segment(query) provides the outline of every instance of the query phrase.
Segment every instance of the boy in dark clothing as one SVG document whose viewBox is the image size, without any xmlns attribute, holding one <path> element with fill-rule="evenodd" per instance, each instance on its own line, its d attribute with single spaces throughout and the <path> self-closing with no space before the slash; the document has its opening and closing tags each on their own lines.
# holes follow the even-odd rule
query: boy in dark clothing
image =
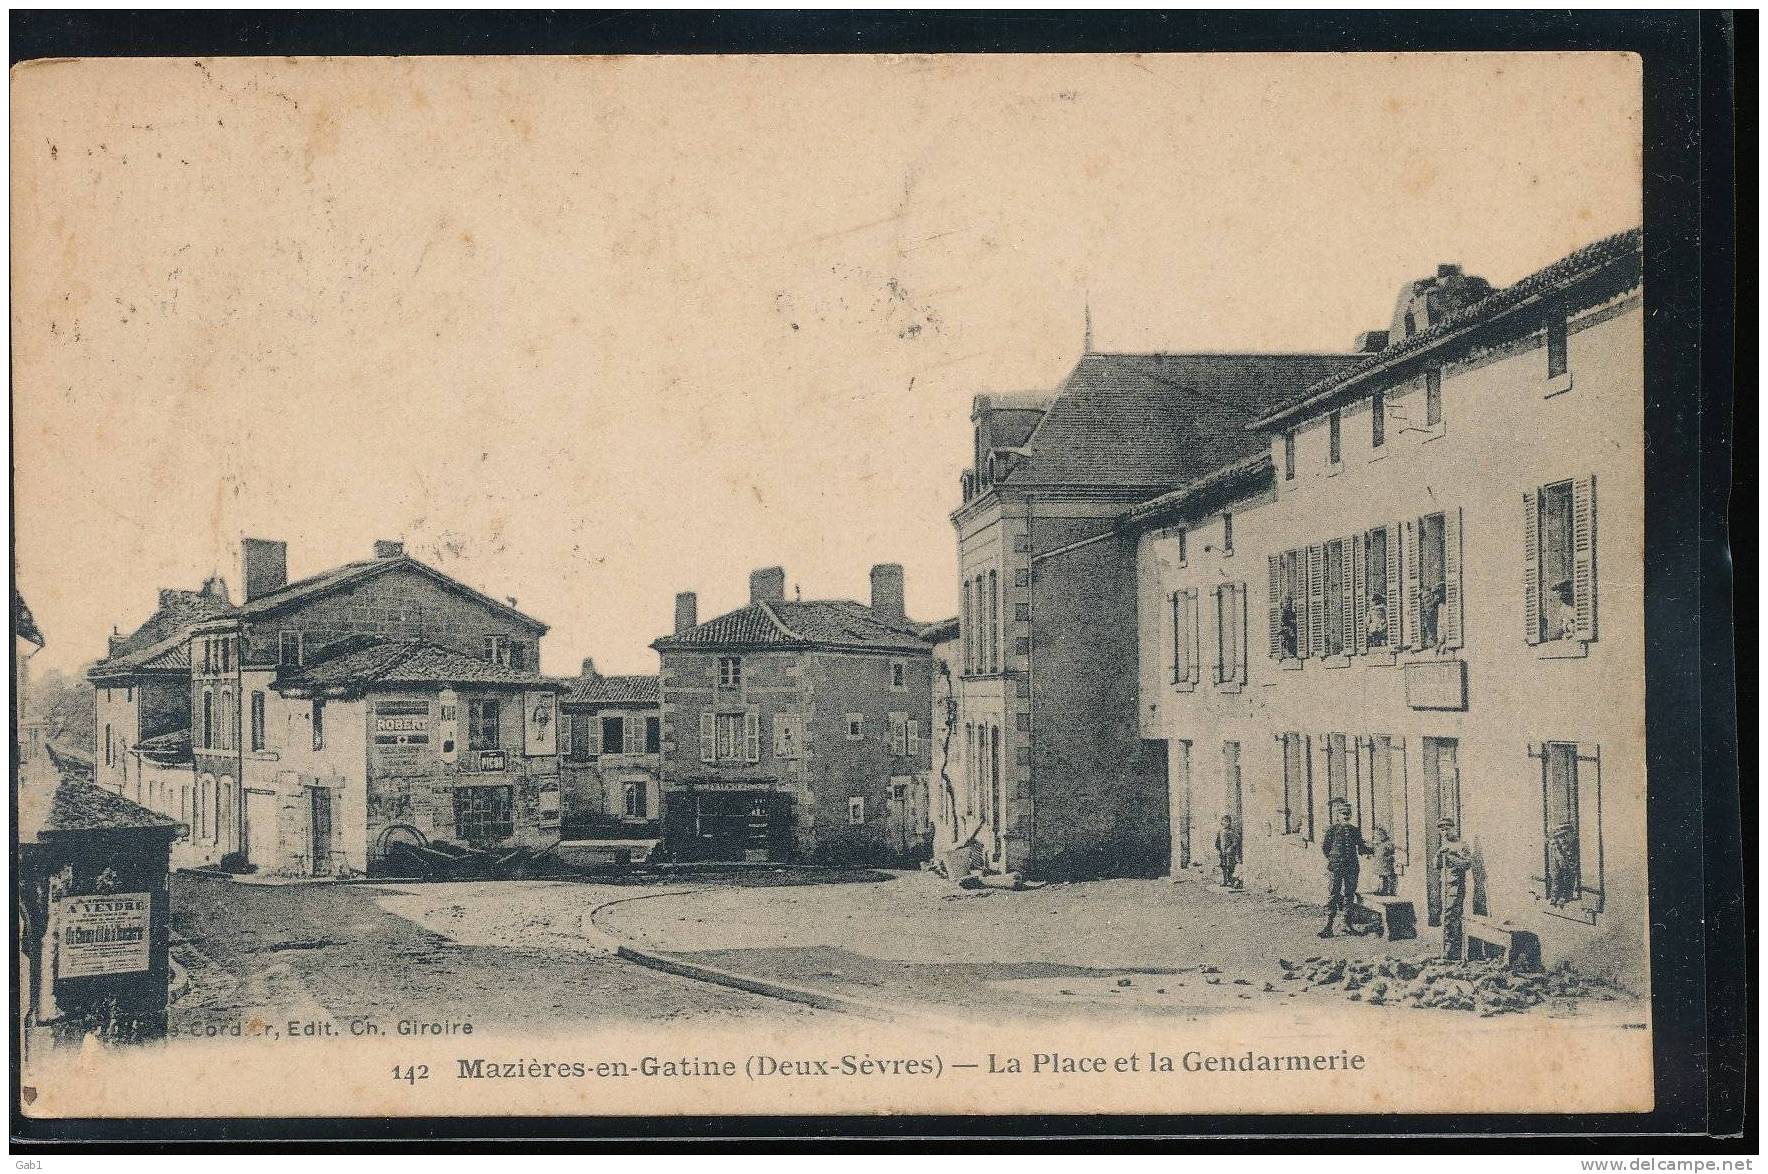
<svg viewBox="0 0 1768 1174">
<path fill-rule="evenodd" d="M 1358 856 L 1371 854 L 1372 850 L 1363 840 L 1359 829 L 1350 822 L 1350 805 L 1345 800 L 1334 800 L 1328 805 L 1333 819 L 1322 839 L 1322 850 L 1326 859 L 1329 894 L 1326 925 L 1317 936 L 1329 938 L 1334 936 L 1334 922 L 1341 911 L 1345 914 L 1347 930 L 1351 926 L 1352 911 L 1356 906 L 1360 864 Z"/>
<path fill-rule="evenodd" d="M 1224 888 L 1240 888 L 1240 883 L 1236 876 L 1236 871 L 1241 861 L 1242 850 L 1241 837 L 1231 815 L 1224 815 L 1221 820 L 1221 827 L 1216 836 L 1215 843 Z"/>
</svg>

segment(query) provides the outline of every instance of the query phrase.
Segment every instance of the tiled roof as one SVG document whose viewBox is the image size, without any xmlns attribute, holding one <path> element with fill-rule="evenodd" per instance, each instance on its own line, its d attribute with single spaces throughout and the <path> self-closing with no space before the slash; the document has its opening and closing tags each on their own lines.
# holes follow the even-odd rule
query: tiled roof
<svg viewBox="0 0 1768 1174">
<path fill-rule="evenodd" d="M 560 699 L 561 704 L 660 704 L 660 679 L 657 674 L 643 675 L 581 677 L 565 682 L 566 688 Z"/>
<path fill-rule="evenodd" d="M 1567 286 L 1616 262 L 1631 261 L 1634 265 L 1627 275 L 1628 284 L 1636 284 L 1641 277 L 1643 236 L 1641 228 L 1633 228 L 1589 244 L 1464 308 L 1410 338 L 1399 340 L 1376 354 L 1362 358 L 1354 368 L 1330 374 L 1282 404 L 1277 405 L 1254 422 L 1254 427 L 1268 426 L 1324 404 L 1338 393 L 1403 360 L 1440 346 L 1474 326 L 1493 319 L 1555 289 Z"/>
<path fill-rule="evenodd" d="M 357 561 L 291 583 L 249 601 L 238 608 L 238 614 L 247 617 L 257 616 L 364 581 L 397 568 L 414 570 L 435 580 L 445 587 L 467 595 L 479 602 L 541 631 L 545 631 L 547 626 L 506 603 L 487 595 L 408 555 Z"/>
<path fill-rule="evenodd" d="M 651 647 L 661 650 L 686 647 L 801 648 L 821 647 L 911 651 L 926 651 L 928 647 L 918 634 L 921 625 L 908 621 L 893 623 L 881 620 L 866 605 L 844 600 L 758 602 L 721 616 L 681 633 L 658 639 Z"/>
<path fill-rule="evenodd" d="M 200 591 L 163 589 L 157 609 L 141 626 L 120 642 L 110 654 L 91 668 L 87 675 L 109 675 L 145 668 L 189 668 L 188 651 L 184 652 L 181 664 L 175 654 L 168 660 L 160 660 L 168 651 L 186 647 L 188 633 L 194 625 L 233 614 L 235 610 L 230 603 Z"/>
<path fill-rule="evenodd" d="M 19 799 L 20 840 L 28 840 L 47 833 L 136 829 L 170 829 L 179 826 L 176 821 L 160 815 L 122 796 L 84 779 L 65 778 L 49 794 L 21 791 Z"/>
<path fill-rule="evenodd" d="M 1186 516 L 1252 486 L 1268 483 L 1274 471 L 1268 447 L 1261 446 L 1261 450 L 1255 455 L 1211 472 L 1169 492 L 1135 506 L 1123 516 L 1122 522 L 1130 527 L 1156 523 L 1165 518 Z"/>
<path fill-rule="evenodd" d="M 137 743 L 132 749 L 155 762 L 164 765 L 193 762 L 191 730 L 187 728 L 154 736 Z"/>
<path fill-rule="evenodd" d="M 1000 479 L 1008 485 L 1167 487 L 1244 457 L 1264 443 L 1244 431 L 1248 423 L 1303 388 L 1359 362 L 1360 356 L 1291 354 L 1085 354 L 1025 444 L 1031 456 Z"/>
<path fill-rule="evenodd" d="M 279 691 L 300 694 L 324 692 L 360 693 L 374 687 L 394 688 L 460 685 L 530 687 L 549 684 L 535 672 L 509 669 L 429 642 L 383 640 L 370 637 L 340 641 L 323 659 L 277 677 L 275 686 Z"/>
</svg>

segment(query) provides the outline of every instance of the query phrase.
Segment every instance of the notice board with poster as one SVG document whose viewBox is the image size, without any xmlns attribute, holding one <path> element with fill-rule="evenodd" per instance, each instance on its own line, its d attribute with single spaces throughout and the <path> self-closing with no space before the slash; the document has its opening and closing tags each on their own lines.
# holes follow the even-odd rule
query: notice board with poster
<svg viewBox="0 0 1768 1174">
<path fill-rule="evenodd" d="M 60 933 L 56 972 L 58 979 L 148 971 L 151 963 L 151 897 L 145 892 L 61 897 L 55 906 Z"/>
<path fill-rule="evenodd" d="M 423 698 L 374 701 L 371 716 L 371 744 L 376 765 L 384 771 L 418 766 L 427 759 L 433 742 L 434 723 L 430 703 Z"/>
</svg>

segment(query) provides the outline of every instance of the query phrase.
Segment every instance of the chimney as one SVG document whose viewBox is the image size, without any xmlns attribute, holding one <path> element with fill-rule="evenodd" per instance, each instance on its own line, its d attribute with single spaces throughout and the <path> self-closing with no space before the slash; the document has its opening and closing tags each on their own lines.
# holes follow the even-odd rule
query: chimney
<svg viewBox="0 0 1768 1174">
<path fill-rule="evenodd" d="M 697 626 L 697 595 L 693 592 L 680 592 L 675 597 L 675 609 L 674 634 L 679 635 Z"/>
<path fill-rule="evenodd" d="M 375 540 L 373 547 L 375 559 L 387 559 L 403 557 L 405 553 L 403 542 L 398 540 Z"/>
<path fill-rule="evenodd" d="M 750 578 L 750 598 L 752 604 L 762 602 L 784 602 L 785 576 L 783 568 L 779 566 L 772 566 L 752 571 Z"/>
<path fill-rule="evenodd" d="M 590 680 L 599 680 L 600 676 L 596 669 L 595 662 L 593 657 L 584 657 L 581 663 L 581 677 Z"/>
<path fill-rule="evenodd" d="M 287 542 L 255 538 L 242 538 L 241 545 L 244 585 L 244 599 L 248 602 L 278 590 L 287 584 Z"/>
<path fill-rule="evenodd" d="M 1354 352 L 1361 354 L 1371 354 L 1379 352 L 1386 348 L 1389 334 L 1388 330 L 1367 330 L 1357 335 L 1353 347 Z"/>
<path fill-rule="evenodd" d="M 871 610 L 883 622 L 899 624 L 905 622 L 904 589 L 904 573 L 901 564 L 879 564 L 872 567 L 870 572 L 871 592 Z"/>
<path fill-rule="evenodd" d="M 202 586 L 202 594 L 225 603 L 231 604 L 229 589 L 224 579 L 219 574 L 211 576 L 205 580 Z"/>
<path fill-rule="evenodd" d="M 161 588 L 159 592 L 159 608 L 163 610 L 173 606 L 180 594 L 180 590 L 173 588 Z"/>
<path fill-rule="evenodd" d="M 108 655 L 113 656 L 117 654 L 118 648 L 122 645 L 126 638 L 113 627 L 113 631 L 108 638 Z"/>
</svg>

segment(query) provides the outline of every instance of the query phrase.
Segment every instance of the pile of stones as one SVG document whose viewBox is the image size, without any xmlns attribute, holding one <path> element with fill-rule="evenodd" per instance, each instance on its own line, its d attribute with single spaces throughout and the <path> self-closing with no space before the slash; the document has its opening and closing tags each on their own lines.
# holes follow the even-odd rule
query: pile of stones
<svg viewBox="0 0 1768 1174">
<path fill-rule="evenodd" d="M 1588 997 L 1611 1002 L 1615 996 L 1565 963 L 1542 973 L 1519 973 L 1507 970 L 1501 960 L 1475 961 L 1328 958 L 1313 956 L 1299 963 L 1278 959 L 1285 980 L 1305 983 L 1304 990 L 1320 987 L 1341 990 L 1352 1001 L 1469 1011 L 1485 1016 L 1526 1011 L 1551 999 Z"/>
</svg>

